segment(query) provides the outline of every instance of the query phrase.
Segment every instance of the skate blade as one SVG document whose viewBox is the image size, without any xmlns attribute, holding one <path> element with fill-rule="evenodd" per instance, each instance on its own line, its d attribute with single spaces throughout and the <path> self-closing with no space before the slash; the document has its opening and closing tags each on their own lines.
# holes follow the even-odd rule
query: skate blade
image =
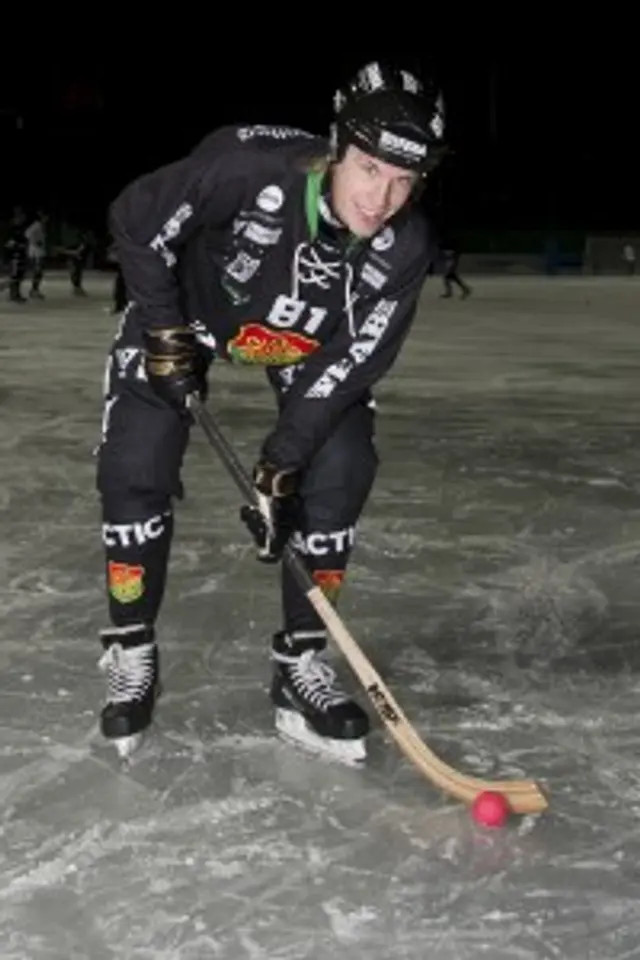
<svg viewBox="0 0 640 960">
<path fill-rule="evenodd" d="M 352 767 L 361 767 L 366 759 L 366 744 L 364 739 L 343 740 L 321 737 L 310 728 L 303 716 L 295 711 L 277 708 L 275 718 L 276 728 L 283 738 L 292 743 L 302 747 L 309 752 L 337 761 L 344 765 Z"/>
<path fill-rule="evenodd" d="M 115 748 L 119 761 L 126 766 L 130 763 L 135 753 L 139 750 L 143 740 L 143 733 L 140 732 L 135 734 L 115 739 L 111 742 Z"/>
</svg>

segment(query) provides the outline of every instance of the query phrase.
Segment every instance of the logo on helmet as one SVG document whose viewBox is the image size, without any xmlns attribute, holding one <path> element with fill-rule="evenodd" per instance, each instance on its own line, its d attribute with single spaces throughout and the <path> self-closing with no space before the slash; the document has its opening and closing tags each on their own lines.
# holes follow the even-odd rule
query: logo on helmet
<svg viewBox="0 0 640 960">
<path fill-rule="evenodd" d="M 380 64 L 374 62 L 368 64 L 359 71 L 357 81 L 358 86 L 362 92 L 371 92 L 385 88 L 385 82 Z"/>
<path fill-rule="evenodd" d="M 423 93 L 423 86 L 415 76 L 407 71 L 401 70 L 400 73 L 404 90 L 419 96 Z"/>
<path fill-rule="evenodd" d="M 435 113 L 431 121 L 430 126 L 431 131 L 436 138 L 441 139 L 444 134 L 445 121 L 444 116 L 444 105 L 442 96 L 439 95 L 436 102 L 436 108 Z"/>
<path fill-rule="evenodd" d="M 404 158 L 419 160 L 427 155 L 427 146 L 416 142 L 395 134 L 387 130 L 383 130 L 380 135 L 379 140 L 379 149 L 397 154 Z"/>
</svg>

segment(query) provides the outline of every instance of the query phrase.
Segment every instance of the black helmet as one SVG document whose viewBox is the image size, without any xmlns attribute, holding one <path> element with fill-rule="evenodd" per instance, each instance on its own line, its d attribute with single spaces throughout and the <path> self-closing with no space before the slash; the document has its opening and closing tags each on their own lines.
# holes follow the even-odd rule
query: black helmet
<svg viewBox="0 0 640 960">
<path fill-rule="evenodd" d="M 337 156 L 341 157 L 348 144 L 353 144 L 365 152 L 386 162 L 424 174 L 435 167 L 442 159 L 446 150 L 444 142 L 444 108 L 441 94 L 432 88 L 428 89 L 411 73 L 372 62 L 363 67 L 345 88 L 336 92 L 334 99 L 335 120 L 331 132 L 332 146 Z"/>
</svg>

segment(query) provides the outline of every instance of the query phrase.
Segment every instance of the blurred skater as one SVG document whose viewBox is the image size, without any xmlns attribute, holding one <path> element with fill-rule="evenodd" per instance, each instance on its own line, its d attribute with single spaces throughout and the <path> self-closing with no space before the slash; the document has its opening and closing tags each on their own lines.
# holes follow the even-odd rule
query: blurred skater
<svg viewBox="0 0 640 960">
<path fill-rule="evenodd" d="M 471 293 L 471 289 L 461 278 L 458 271 L 459 255 L 455 249 L 451 247 L 446 247 L 441 250 L 442 261 L 443 265 L 443 275 L 444 291 L 441 297 L 448 298 L 452 297 L 454 284 L 461 290 L 461 299 L 466 299 Z"/>
</svg>

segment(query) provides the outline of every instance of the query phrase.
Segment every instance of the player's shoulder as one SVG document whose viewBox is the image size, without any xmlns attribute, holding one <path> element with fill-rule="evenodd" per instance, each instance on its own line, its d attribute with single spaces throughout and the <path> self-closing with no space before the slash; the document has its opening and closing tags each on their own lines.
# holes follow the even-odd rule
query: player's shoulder
<svg viewBox="0 0 640 960">
<path fill-rule="evenodd" d="M 305 157 L 326 154 L 328 146 L 326 139 L 305 130 L 285 125 L 254 125 L 230 125 L 217 129 L 204 138 L 191 153 L 193 157 L 206 162 L 216 159 L 238 165 L 243 168 L 270 171 L 284 171 L 299 164 Z"/>
<path fill-rule="evenodd" d="M 435 232 L 432 224 L 427 214 L 419 204 L 415 204 L 410 207 L 407 218 L 406 227 L 406 232 L 407 242 L 411 249 L 415 251 L 417 256 L 422 256 L 431 252 L 436 244 Z"/>
</svg>

